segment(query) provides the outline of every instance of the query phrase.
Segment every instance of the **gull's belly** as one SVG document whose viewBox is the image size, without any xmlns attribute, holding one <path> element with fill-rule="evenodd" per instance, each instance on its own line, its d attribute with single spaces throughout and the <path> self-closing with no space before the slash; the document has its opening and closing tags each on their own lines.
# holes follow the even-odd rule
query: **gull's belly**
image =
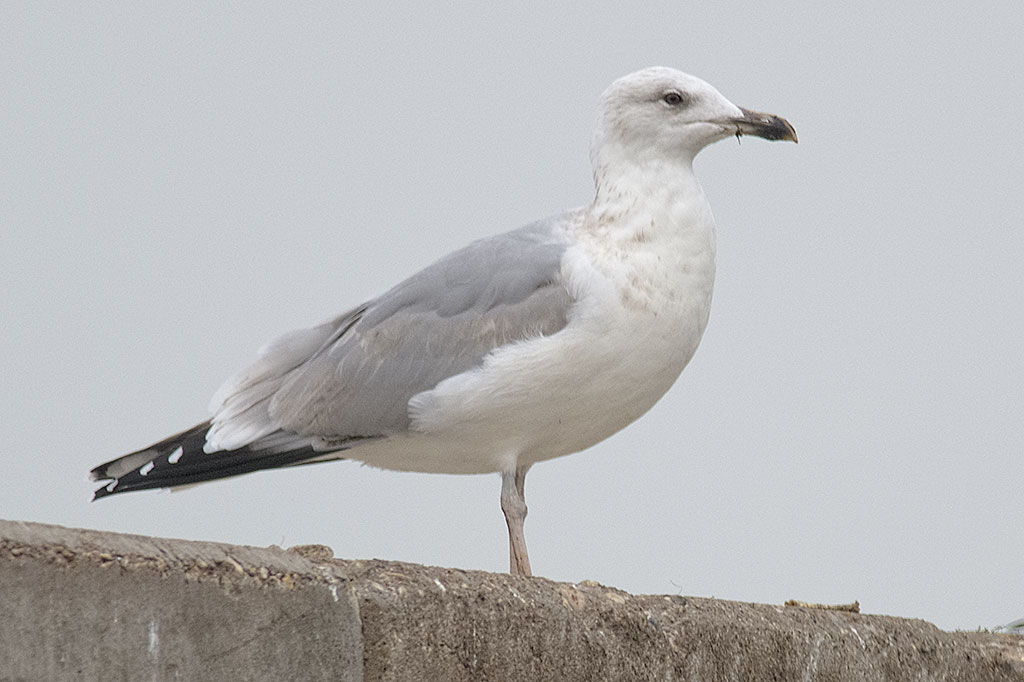
<svg viewBox="0 0 1024 682">
<path fill-rule="evenodd" d="M 406 470 L 452 473 L 479 473 L 502 470 L 575 452 L 591 446 L 617 432 L 649 410 L 672 385 L 697 348 L 707 322 L 714 271 L 713 243 L 709 253 L 669 260 L 662 269 L 643 263 L 644 280 L 639 282 L 629 267 L 617 267 L 610 273 L 593 268 L 594 256 L 588 253 L 581 297 L 569 324 L 558 333 L 513 344 L 490 353 L 480 367 L 441 382 L 436 388 L 414 396 L 410 404 L 411 428 L 408 434 L 353 449 L 346 454 L 375 466 Z"/>
</svg>

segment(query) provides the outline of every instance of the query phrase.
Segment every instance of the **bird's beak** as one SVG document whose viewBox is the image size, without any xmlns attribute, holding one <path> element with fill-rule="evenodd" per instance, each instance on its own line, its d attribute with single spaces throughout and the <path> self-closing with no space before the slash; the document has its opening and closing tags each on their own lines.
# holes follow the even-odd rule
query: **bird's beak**
<svg viewBox="0 0 1024 682">
<path fill-rule="evenodd" d="M 788 121 L 780 117 L 770 114 L 758 112 L 740 108 L 743 113 L 742 117 L 729 119 L 730 127 L 735 127 L 735 135 L 753 135 L 769 140 L 798 142 L 796 131 Z"/>
</svg>

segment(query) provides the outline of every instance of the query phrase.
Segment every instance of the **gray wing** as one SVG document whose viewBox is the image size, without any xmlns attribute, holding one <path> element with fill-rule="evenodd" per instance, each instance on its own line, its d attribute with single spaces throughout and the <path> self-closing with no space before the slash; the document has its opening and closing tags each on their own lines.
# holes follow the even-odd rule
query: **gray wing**
<svg viewBox="0 0 1024 682">
<path fill-rule="evenodd" d="M 532 337 L 553 334 L 565 327 L 573 300 L 561 277 L 561 261 L 568 244 L 562 215 L 498 236 L 480 240 L 441 259 L 378 298 L 320 326 L 288 334 L 264 349 L 254 366 L 226 384 L 213 399 L 213 425 L 207 437 L 207 450 L 237 449 L 246 445 L 275 451 L 305 446 L 323 439 L 336 443 L 395 434 L 409 427 L 408 402 L 413 395 L 432 388 L 445 379 L 480 365 L 487 354 L 502 345 Z"/>
</svg>

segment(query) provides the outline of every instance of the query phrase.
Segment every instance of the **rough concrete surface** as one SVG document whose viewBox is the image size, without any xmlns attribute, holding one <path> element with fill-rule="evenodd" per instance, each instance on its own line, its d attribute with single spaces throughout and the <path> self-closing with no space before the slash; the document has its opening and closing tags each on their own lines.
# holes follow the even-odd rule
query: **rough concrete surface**
<svg viewBox="0 0 1024 682">
<path fill-rule="evenodd" d="M 274 550 L 106 533 L 27 523 L 0 521 L 0 682 L 57 681 L 69 680 L 140 681 L 187 680 L 202 681 L 361 680 L 361 635 L 356 603 L 349 583 L 337 567 L 316 565 L 296 554 Z"/>
<path fill-rule="evenodd" d="M 1024 637 L 974 633 L 947 633 L 924 621 L 817 609 L 754 604 L 678 596 L 637 596 L 594 584 L 578 585 L 484 573 L 378 561 L 340 561 L 346 574 L 353 580 L 363 620 L 366 681 L 431 680 L 698 680 L 707 681 L 790 680 L 1024 680 Z"/>
<path fill-rule="evenodd" d="M 418 681 L 625 680 L 875 680 L 1024 681 L 1024 636 L 981 633 L 946 633 L 923 621 L 809 608 L 751 604 L 677 596 L 636 596 L 595 584 L 563 584 L 546 580 L 389 562 L 333 560 L 330 548 L 314 545 L 286 551 L 111 534 L 26 523 L 0 522 L 0 680 L 364 680 L 376 682 Z"/>
</svg>

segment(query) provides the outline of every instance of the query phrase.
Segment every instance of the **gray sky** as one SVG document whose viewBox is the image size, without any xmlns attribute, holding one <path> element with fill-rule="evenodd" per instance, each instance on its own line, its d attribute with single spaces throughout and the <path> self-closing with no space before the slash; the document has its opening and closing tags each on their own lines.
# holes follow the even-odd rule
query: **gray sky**
<svg viewBox="0 0 1024 682">
<path fill-rule="evenodd" d="M 1020 3 L 994 2 L 962 9 L 921 2 L 864 6 L 847 3 L 649 3 L 640 14 L 626 5 L 449 10 L 412 3 L 379 9 L 316 5 L 103 8 L 26 1 L 6 6 L 0 28 L 0 418 L 5 434 L 0 517 L 136 533 L 258 545 L 329 544 L 341 558 L 374 557 L 494 571 L 508 570 L 498 476 L 460 477 L 378 471 L 347 462 L 251 475 L 178 493 L 134 493 L 90 505 L 89 468 L 202 420 L 210 394 L 268 339 L 350 308 L 462 244 L 591 200 L 588 150 L 599 94 L 616 76 L 658 63 L 707 79 L 737 105 L 785 115 L 800 133 L 799 146 L 728 140 L 705 150 L 695 164 L 719 223 L 719 272 L 710 325 L 700 349 L 676 386 L 645 418 L 590 451 L 535 466 L 529 475 L 527 536 L 535 573 L 557 580 L 591 579 L 634 592 L 676 593 L 763 602 L 860 600 L 864 611 L 925 618 L 947 629 L 997 625 L 1024 616 L 1023 535 L 1024 247 L 1019 113 L 1024 109 Z"/>
</svg>

